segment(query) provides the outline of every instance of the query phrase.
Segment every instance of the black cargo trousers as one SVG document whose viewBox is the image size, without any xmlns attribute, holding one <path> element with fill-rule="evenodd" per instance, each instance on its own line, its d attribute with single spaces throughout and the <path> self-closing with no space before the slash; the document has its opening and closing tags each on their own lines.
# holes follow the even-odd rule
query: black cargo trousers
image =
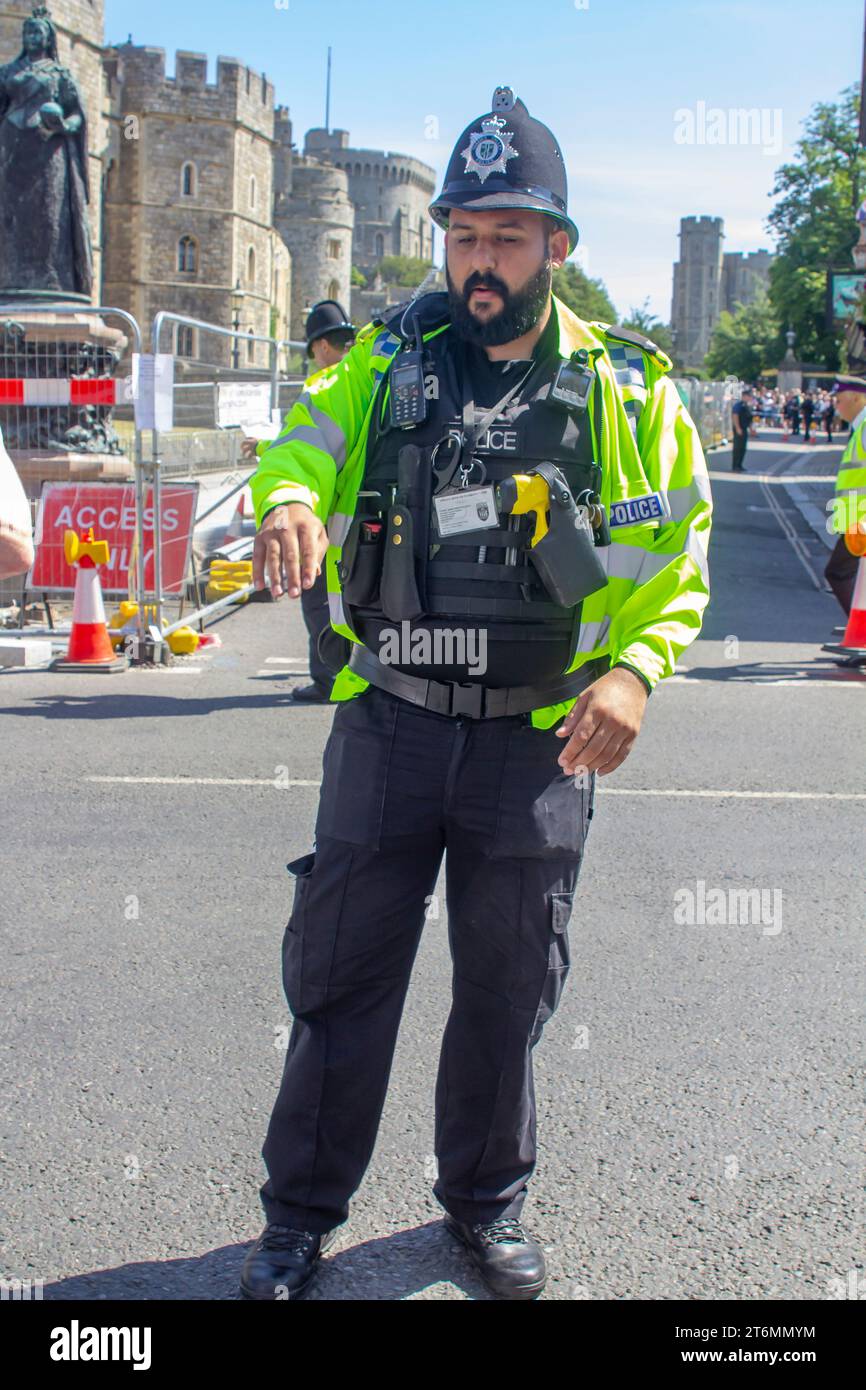
<svg viewBox="0 0 866 1390">
<path fill-rule="evenodd" d="M 445 850 L 449 945 L 453 964 L 451 1009 L 443 1037 L 435 1091 L 436 1199 L 459 1221 L 472 1224 L 520 1214 L 536 1158 L 536 1117 L 531 1052 L 560 999 L 570 964 L 567 928 L 591 815 L 595 779 L 568 777 L 556 762 L 565 740 L 531 726 L 528 714 L 479 720 L 438 715 L 372 686 L 337 708 L 325 753 L 314 851 L 288 866 L 296 880 L 294 905 L 283 939 L 283 984 L 294 1019 L 281 1084 L 262 1151 L 269 1177 L 260 1193 L 267 1220 L 320 1233 L 343 1223 L 372 1156 L 410 974 Z"/>
</svg>

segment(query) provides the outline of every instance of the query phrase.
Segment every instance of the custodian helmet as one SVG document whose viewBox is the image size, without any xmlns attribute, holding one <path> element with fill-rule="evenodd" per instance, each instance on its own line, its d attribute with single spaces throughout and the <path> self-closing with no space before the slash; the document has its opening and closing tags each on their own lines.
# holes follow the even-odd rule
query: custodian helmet
<svg viewBox="0 0 866 1390">
<path fill-rule="evenodd" d="M 507 86 L 495 90 L 490 112 L 479 117 L 468 126 L 456 143 L 447 168 L 442 192 L 429 206 L 430 216 L 442 227 L 447 229 L 450 209 L 455 208 L 483 211 L 505 208 L 524 208 L 544 212 L 556 218 L 569 233 L 569 255 L 578 243 L 578 228 L 567 214 L 567 176 L 560 146 L 549 128 L 531 116 L 525 106 Z"/>
</svg>

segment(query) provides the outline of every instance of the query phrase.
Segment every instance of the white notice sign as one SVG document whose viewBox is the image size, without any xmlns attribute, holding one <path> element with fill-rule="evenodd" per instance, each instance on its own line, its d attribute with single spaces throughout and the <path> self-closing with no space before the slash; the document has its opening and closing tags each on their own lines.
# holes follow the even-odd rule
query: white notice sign
<svg viewBox="0 0 866 1390">
<path fill-rule="evenodd" d="M 217 425 L 220 429 L 239 427 L 249 433 L 254 433 L 252 427 L 268 421 L 271 413 L 271 387 L 269 382 L 220 382 L 217 386 Z"/>
<path fill-rule="evenodd" d="M 135 395 L 135 419 L 137 428 L 164 431 L 173 429 L 174 355 L 159 353 L 155 354 L 133 354 L 132 363 L 133 388 Z"/>
</svg>

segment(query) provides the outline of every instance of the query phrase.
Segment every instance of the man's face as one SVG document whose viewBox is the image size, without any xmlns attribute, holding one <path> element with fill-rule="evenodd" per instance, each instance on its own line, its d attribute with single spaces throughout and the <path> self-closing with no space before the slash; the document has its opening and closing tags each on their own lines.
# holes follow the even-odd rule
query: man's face
<svg viewBox="0 0 866 1390">
<path fill-rule="evenodd" d="M 835 405 L 836 412 L 847 422 L 852 422 L 866 405 L 866 393 L 846 389 L 831 397 Z"/>
<path fill-rule="evenodd" d="M 533 210 L 505 209 L 475 213 L 456 208 L 451 212 L 446 240 L 446 270 L 453 323 L 463 337 L 484 347 L 509 343 L 529 332 L 541 319 L 550 297 L 552 270 L 562 264 L 568 252 L 568 236 L 564 229 L 550 234 L 543 214 Z"/>
<path fill-rule="evenodd" d="M 314 340 L 310 350 L 314 361 L 319 368 L 332 366 L 341 361 L 353 345 L 353 339 L 333 342 L 326 337 L 322 337 Z"/>
</svg>

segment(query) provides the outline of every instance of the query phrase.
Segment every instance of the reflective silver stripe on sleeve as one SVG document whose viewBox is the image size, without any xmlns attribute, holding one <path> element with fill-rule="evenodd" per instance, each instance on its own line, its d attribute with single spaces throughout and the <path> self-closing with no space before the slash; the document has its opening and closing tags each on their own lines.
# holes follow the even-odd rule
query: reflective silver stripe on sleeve
<svg viewBox="0 0 866 1390">
<path fill-rule="evenodd" d="M 335 546 L 342 547 L 351 525 L 353 518 L 345 514 L 335 512 L 329 519 L 326 527 L 330 543 Z"/>
<path fill-rule="evenodd" d="M 692 483 L 685 487 L 671 488 L 666 492 L 671 511 L 671 521 L 681 521 L 701 502 L 712 502 L 709 478 L 704 473 L 696 473 L 693 478 Z"/>
<path fill-rule="evenodd" d="M 606 550 L 604 561 L 609 577 L 632 580 L 641 584 L 651 579 L 684 554 L 689 556 L 698 567 L 706 585 L 709 581 L 706 547 L 702 537 L 690 529 L 682 552 L 652 552 L 642 547 L 613 542 Z"/>
<path fill-rule="evenodd" d="M 296 425 L 280 436 L 270 445 L 269 449 L 296 441 L 306 442 L 321 449 L 332 457 L 339 473 L 345 462 L 346 454 L 345 439 L 342 430 L 326 413 L 311 403 L 307 407 L 314 422 L 312 425 Z"/>
<path fill-rule="evenodd" d="M 589 622 L 581 625 L 576 653 L 584 653 L 589 652 L 602 645 L 606 641 L 611 621 L 610 615 L 606 615 L 601 620 Z"/>
<path fill-rule="evenodd" d="M 345 625 L 345 614 L 340 593 L 328 591 L 328 603 L 330 620 L 332 624 L 336 624 Z"/>
</svg>

